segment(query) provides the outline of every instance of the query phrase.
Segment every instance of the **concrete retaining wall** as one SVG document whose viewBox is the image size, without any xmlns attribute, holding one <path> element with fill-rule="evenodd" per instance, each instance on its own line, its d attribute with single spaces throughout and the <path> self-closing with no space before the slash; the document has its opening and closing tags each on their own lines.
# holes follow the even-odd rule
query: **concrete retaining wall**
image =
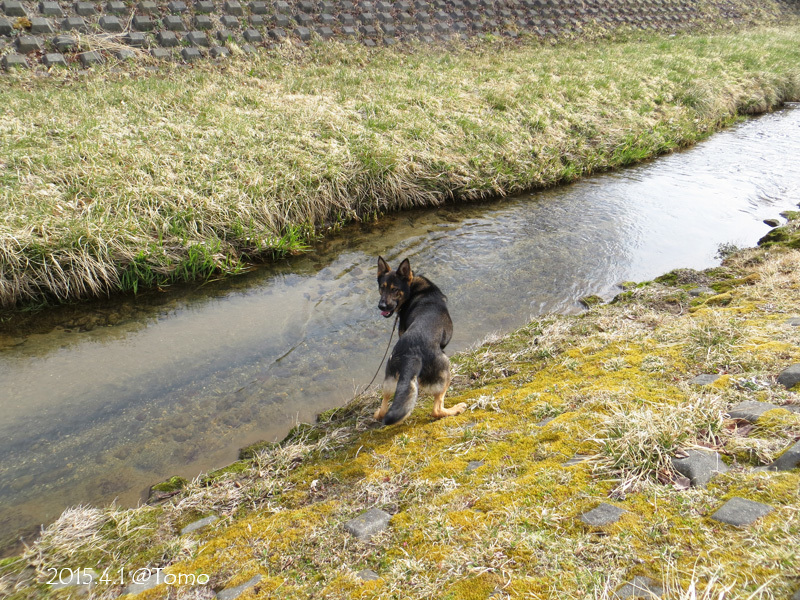
<svg viewBox="0 0 800 600">
<path fill-rule="evenodd" d="M 113 61 L 156 59 L 189 62 L 208 58 L 220 60 L 239 50 L 248 54 L 286 41 L 302 44 L 317 38 L 342 40 L 372 46 L 411 42 L 432 43 L 487 34 L 515 37 L 526 34 L 549 38 L 579 35 L 583 32 L 624 28 L 671 32 L 709 24 L 737 26 L 757 21 L 777 21 L 800 12 L 800 0 L 527 0 L 403 0 L 399 1 L 239 0 L 144 0 L 137 2 L 114 0 L 104 2 L 43 0 L 39 3 L 19 0 L 1 0 L 0 5 L 0 59 L 5 69 L 41 66 L 48 68 L 75 66 L 81 68 Z"/>
</svg>

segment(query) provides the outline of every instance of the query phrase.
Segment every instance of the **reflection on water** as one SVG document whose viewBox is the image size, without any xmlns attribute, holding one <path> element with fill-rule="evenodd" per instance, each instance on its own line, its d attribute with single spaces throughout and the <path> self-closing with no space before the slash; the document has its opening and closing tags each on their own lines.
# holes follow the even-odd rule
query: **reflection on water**
<svg viewBox="0 0 800 600">
<path fill-rule="evenodd" d="M 123 300 L 63 308 L 10 324 L 14 331 L 0 335 L 0 527 L 6 544 L 23 530 L 55 518 L 66 505 L 114 500 L 133 505 L 147 485 L 174 474 L 187 476 L 232 462 L 239 447 L 260 439 L 278 439 L 298 420 L 309 420 L 320 411 L 346 402 L 375 373 L 392 324 L 378 315 L 374 257 L 381 253 L 392 265 L 408 255 L 415 270 L 433 279 L 448 295 L 456 332 L 448 350 L 457 352 L 492 332 L 512 329 L 544 311 L 578 311 L 578 299 L 591 293 L 611 297 L 620 281 L 647 279 L 677 267 L 711 267 L 720 243 L 751 245 L 769 229 L 760 221 L 800 202 L 800 165 L 793 157 L 800 138 L 800 110 L 786 110 L 742 124 L 692 149 L 644 165 L 528 196 L 487 204 L 409 212 L 345 230 L 338 238 L 321 243 L 315 252 L 234 279 Z"/>
</svg>

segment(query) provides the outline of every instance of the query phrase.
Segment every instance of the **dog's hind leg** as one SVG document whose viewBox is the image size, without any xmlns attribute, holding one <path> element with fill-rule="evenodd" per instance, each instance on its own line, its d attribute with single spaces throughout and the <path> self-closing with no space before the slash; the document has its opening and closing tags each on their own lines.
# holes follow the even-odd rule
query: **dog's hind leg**
<svg viewBox="0 0 800 600">
<path fill-rule="evenodd" d="M 467 406 L 466 403 L 460 403 L 450 408 L 444 408 L 444 398 L 449 387 L 451 378 L 449 368 L 445 373 L 445 377 L 442 388 L 440 392 L 435 393 L 433 405 L 432 415 L 436 420 L 444 417 L 458 415 L 465 411 Z"/>
<path fill-rule="evenodd" d="M 387 412 L 389 407 L 389 401 L 392 397 L 394 391 L 388 392 L 384 389 L 383 391 L 381 407 L 374 413 L 374 420 L 382 421 Z"/>
</svg>

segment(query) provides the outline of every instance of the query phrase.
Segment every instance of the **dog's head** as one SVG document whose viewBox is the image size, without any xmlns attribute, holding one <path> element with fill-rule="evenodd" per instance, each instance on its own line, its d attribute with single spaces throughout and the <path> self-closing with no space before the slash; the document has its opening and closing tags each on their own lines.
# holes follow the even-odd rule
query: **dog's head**
<svg viewBox="0 0 800 600">
<path fill-rule="evenodd" d="M 377 277 L 380 295 L 380 300 L 378 306 L 382 316 L 388 318 L 394 314 L 410 296 L 410 288 L 413 275 L 408 258 L 401 262 L 396 271 L 391 270 L 390 266 L 382 257 L 378 257 L 378 266 Z"/>
</svg>

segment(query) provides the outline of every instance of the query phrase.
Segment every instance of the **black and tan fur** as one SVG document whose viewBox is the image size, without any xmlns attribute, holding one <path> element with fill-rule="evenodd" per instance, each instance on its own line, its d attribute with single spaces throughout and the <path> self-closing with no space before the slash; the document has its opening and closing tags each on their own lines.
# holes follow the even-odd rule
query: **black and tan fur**
<svg viewBox="0 0 800 600">
<path fill-rule="evenodd" d="M 393 350 L 385 371 L 382 405 L 373 416 L 388 425 L 400 422 L 410 414 L 414 408 L 419 392 L 434 394 L 433 417 L 438 418 L 460 414 L 465 410 L 467 404 L 461 403 L 448 409 L 444 407 L 444 398 L 451 380 L 449 359 L 443 351 L 451 339 L 453 329 L 444 294 L 427 278 L 413 275 L 408 259 L 403 260 L 394 272 L 383 258 L 379 256 L 377 276 L 380 294 L 379 308 L 383 316 L 388 318 L 397 313 L 399 317 L 399 339 Z M 394 394 L 394 400 L 389 408 L 389 401 Z"/>
</svg>

